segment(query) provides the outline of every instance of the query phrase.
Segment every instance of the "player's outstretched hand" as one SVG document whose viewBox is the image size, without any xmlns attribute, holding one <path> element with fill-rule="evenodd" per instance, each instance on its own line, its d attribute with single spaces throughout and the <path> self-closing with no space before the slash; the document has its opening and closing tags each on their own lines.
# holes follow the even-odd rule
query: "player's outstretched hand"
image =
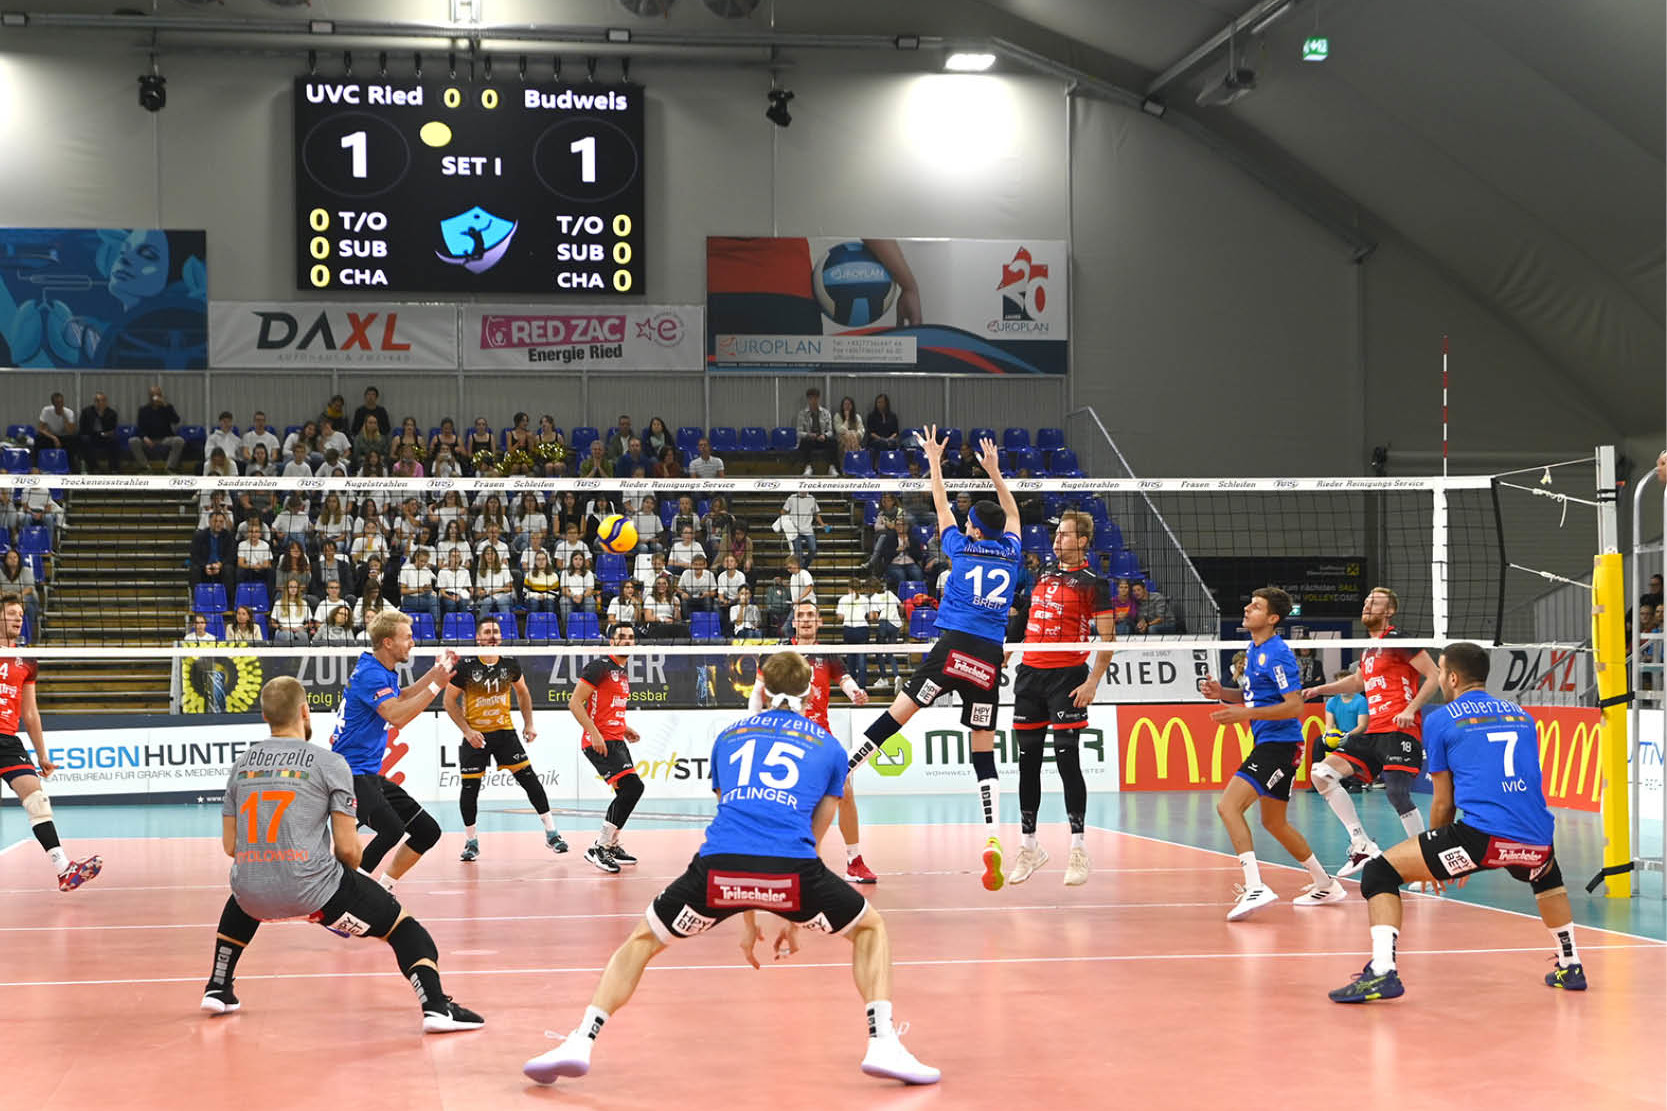
<svg viewBox="0 0 1667 1111">
<path fill-rule="evenodd" d="M 987 473 L 993 477 L 999 474 L 1000 468 L 999 453 L 996 443 L 991 439 L 985 438 L 980 441 L 980 464 Z"/>
<path fill-rule="evenodd" d="M 1226 690 L 1215 677 L 1208 677 L 1199 684 L 1199 692 L 1208 699 L 1221 701 Z"/>
<path fill-rule="evenodd" d="M 484 736 L 481 732 L 472 728 L 465 728 L 464 733 L 464 740 L 472 747 L 478 749 L 484 748 L 485 743 Z"/>
<path fill-rule="evenodd" d="M 743 917 L 742 935 L 740 941 L 740 948 L 746 961 L 755 969 L 760 969 L 761 965 L 756 955 L 755 948 L 762 935 L 762 931 L 758 927 L 753 915 L 749 913 Z"/>
<path fill-rule="evenodd" d="M 869 702 L 870 698 L 868 692 L 864 689 L 859 688 L 851 697 L 852 704 L 859 707 L 864 706 Z"/>
<path fill-rule="evenodd" d="M 436 661 L 437 665 L 449 673 L 454 673 L 459 663 L 460 659 L 458 655 L 454 650 L 446 649 L 439 654 Z"/>
<path fill-rule="evenodd" d="M 1250 708 L 1240 705 L 1226 706 L 1210 713 L 1210 719 L 1219 724 L 1229 724 L 1250 721 Z"/>
<path fill-rule="evenodd" d="M 799 951 L 798 931 L 799 927 L 795 924 L 789 923 L 779 933 L 774 943 L 774 959 L 778 961 L 787 959 Z"/>
<path fill-rule="evenodd" d="M 922 430 L 921 449 L 929 461 L 941 461 L 947 441 L 939 441 L 937 425 L 924 425 Z"/>
<path fill-rule="evenodd" d="M 523 732 L 523 743 L 530 744 L 535 741 L 537 734 L 536 730 L 531 727 L 526 727 Z"/>
</svg>

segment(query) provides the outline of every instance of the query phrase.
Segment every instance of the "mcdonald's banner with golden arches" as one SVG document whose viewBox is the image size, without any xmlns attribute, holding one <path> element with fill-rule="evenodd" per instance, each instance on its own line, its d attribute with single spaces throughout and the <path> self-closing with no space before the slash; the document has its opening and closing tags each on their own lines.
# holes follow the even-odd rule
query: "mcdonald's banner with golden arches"
<svg viewBox="0 0 1667 1111">
<path fill-rule="evenodd" d="M 1219 790 L 1231 778 L 1255 743 L 1248 723 L 1221 725 L 1209 719 L 1217 705 L 1195 703 L 1120 707 L 1118 715 L 1122 775 L 1120 785 L 1123 791 L 1173 790 Z M 1305 752 L 1296 783 L 1308 783 L 1307 743 L 1324 733 L 1323 703 L 1310 703 L 1303 706 L 1302 722 Z"/>
<path fill-rule="evenodd" d="M 1600 711 L 1594 707 L 1524 707 L 1535 720 L 1539 743 L 1543 790 L 1550 806 L 1598 813 L 1601 803 L 1601 771 L 1599 759 Z"/>
</svg>

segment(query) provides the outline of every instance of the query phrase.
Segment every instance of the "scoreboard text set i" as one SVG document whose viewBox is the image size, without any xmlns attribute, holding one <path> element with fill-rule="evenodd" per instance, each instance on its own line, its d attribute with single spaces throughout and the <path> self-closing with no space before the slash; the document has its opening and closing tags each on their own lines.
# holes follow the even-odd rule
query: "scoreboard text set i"
<svg viewBox="0 0 1667 1111">
<path fill-rule="evenodd" d="M 295 83 L 297 286 L 303 290 L 375 289 L 395 292 L 637 295 L 643 291 L 643 96 L 638 84 L 472 84 L 454 81 L 340 80 L 304 76 Z"/>
</svg>

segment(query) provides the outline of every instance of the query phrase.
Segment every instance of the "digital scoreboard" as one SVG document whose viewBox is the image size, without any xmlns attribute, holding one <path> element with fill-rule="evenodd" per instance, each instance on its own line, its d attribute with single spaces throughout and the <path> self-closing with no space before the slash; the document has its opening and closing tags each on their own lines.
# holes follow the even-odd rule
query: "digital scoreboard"
<svg viewBox="0 0 1667 1111">
<path fill-rule="evenodd" d="M 638 84 L 550 84 L 302 77 L 294 84 L 297 288 L 318 291 L 639 295 L 643 292 L 643 92 Z"/>
</svg>

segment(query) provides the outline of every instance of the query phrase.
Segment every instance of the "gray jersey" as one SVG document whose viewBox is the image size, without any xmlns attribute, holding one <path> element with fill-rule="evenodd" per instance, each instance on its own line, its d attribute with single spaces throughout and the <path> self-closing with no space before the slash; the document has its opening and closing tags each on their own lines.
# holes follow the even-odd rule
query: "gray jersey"
<svg viewBox="0 0 1667 1111">
<path fill-rule="evenodd" d="M 345 868 L 334 856 L 331 814 L 357 815 L 352 775 L 344 758 L 326 748 L 293 738 L 268 738 L 250 747 L 233 767 L 223 800 L 222 815 L 235 820 L 235 854 L 229 882 L 238 904 L 253 918 L 268 920 L 305 916 L 321 909 L 337 890 Z"/>
</svg>

